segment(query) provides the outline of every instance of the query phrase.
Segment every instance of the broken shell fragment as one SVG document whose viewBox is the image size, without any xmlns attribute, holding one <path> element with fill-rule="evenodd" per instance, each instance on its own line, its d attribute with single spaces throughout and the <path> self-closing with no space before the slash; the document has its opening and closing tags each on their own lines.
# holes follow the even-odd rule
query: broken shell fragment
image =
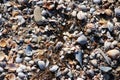
<svg viewBox="0 0 120 80">
<path fill-rule="evenodd" d="M 112 70 L 112 68 L 110 67 L 101 66 L 100 69 L 101 70 L 104 72 L 108 72 Z"/>
<path fill-rule="evenodd" d="M 84 35 L 80 35 L 82 36 L 78 37 L 77 42 L 83 45 L 85 45 L 87 42 L 87 37 Z"/>
<path fill-rule="evenodd" d="M 4 55 L 6 54 L 1 51 L 0 52 L 0 61 L 2 61 L 6 56 Z"/>
<path fill-rule="evenodd" d="M 110 50 L 107 52 L 106 53 L 108 56 L 114 59 L 117 59 L 120 55 L 120 51 L 116 49 L 111 49 L 113 50 Z"/>
<path fill-rule="evenodd" d="M 10 63 L 6 65 L 8 66 L 4 67 L 7 69 L 11 72 L 15 72 L 18 67 L 17 65 L 13 63 Z"/>
</svg>

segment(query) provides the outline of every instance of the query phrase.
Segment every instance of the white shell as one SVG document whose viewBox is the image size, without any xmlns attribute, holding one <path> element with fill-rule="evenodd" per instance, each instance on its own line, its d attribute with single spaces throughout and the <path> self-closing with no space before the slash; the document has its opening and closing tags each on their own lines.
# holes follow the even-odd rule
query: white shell
<svg viewBox="0 0 120 80">
<path fill-rule="evenodd" d="M 111 47 L 111 42 L 105 41 L 104 44 L 104 49 L 107 50 Z"/>
<path fill-rule="evenodd" d="M 74 11 L 70 14 L 74 17 L 76 17 L 77 13 L 77 11 L 73 10 Z"/>
<path fill-rule="evenodd" d="M 53 65 L 49 70 L 52 72 L 56 72 L 57 71 L 59 67 L 57 65 Z"/>
<path fill-rule="evenodd" d="M 77 18 L 80 20 L 86 19 L 86 14 L 84 12 L 80 11 L 77 13 Z"/>
</svg>

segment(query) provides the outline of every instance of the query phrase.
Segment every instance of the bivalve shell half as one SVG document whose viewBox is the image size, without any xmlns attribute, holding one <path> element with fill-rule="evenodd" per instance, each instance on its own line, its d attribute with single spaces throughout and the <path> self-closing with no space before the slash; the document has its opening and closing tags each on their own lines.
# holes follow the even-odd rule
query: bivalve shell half
<svg viewBox="0 0 120 80">
<path fill-rule="evenodd" d="M 120 51 L 116 49 L 112 49 L 114 50 L 108 50 L 110 51 L 106 52 L 108 55 L 110 57 L 114 59 L 116 59 L 119 55 L 120 57 Z"/>
<path fill-rule="evenodd" d="M 10 73 L 5 76 L 5 80 L 16 80 L 16 78 L 15 74 L 11 73 Z"/>
<path fill-rule="evenodd" d="M 3 40 L 0 40 L 0 47 L 6 47 L 7 43 L 5 39 L 1 39 Z"/>
<path fill-rule="evenodd" d="M 0 52 L 0 61 L 2 61 L 6 56 L 4 55 L 6 54 L 1 51 Z"/>
</svg>

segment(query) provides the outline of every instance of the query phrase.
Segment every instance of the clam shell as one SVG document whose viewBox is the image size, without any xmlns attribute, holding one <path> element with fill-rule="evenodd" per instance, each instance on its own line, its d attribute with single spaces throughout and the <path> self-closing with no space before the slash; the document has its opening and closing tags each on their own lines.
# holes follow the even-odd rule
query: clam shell
<svg viewBox="0 0 120 80">
<path fill-rule="evenodd" d="M 9 70 L 11 72 L 17 71 L 15 70 L 19 67 L 17 65 L 13 63 L 10 63 L 6 65 L 8 66 L 4 67 Z"/>
<path fill-rule="evenodd" d="M 1 39 L 3 40 L 0 40 L 0 47 L 6 47 L 7 43 L 5 39 Z"/>
<path fill-rule="evenodd" d="M 106 15 L 111 16 L 113 14 L 112 10 L 108 9 L 106 9 L 105 12 Z"/>
<path fill-rule="evenodd" d="M 16 77 L 14 73 L 8 73 L 10 74 L 6 74 L 5 79 L 6 80 L 16 80 Z"/>
<path fill-rule="evenodd" d="M 106 53 L 108 56 L 114 59 L 116 59 L 119 55 L 120 57 L 120 51 L 115 49 L 111 49 L 113 50 L 110 50 L 107 52 Z"/>
<path fill-rule="evenodd" d="M 0 52 L 0 61 L 2 61 L 6 56 L 4 55 L 6 54 L 1 51 Z"/>
</svg>

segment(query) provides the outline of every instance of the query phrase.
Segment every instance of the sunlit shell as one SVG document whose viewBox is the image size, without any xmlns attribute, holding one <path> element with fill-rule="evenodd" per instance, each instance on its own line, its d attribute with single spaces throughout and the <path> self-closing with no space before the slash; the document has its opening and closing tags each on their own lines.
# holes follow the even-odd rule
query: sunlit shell
<svg viewBox="0 0 120 80">
<path fill-rule="evenodd" d="M 14 17 L 20 13 L 17 11 L 12 11 L 12 16 Z"/>
<path fill-rule="evenodd" d="M 11 73 L 7 74 L 6 73 L 5 80 L 16 80 L 16 78 L 15 74 Z"/>
<path fill-rule="evenodd" d="M 6 40 L 2 39 L 1 41 L 0 39 L 0 47 L 6 47 L 7 43 Z"/>
<path fill-rule="evenodd" d="M 12 27 L 12 31 L 13 29 L 15 31 L 18 27 L 18 25 L 13 25 Z"/>
<path fill-rule="evenodd" d="M 107 21 L 103 19 L 102 18 L 99 22 L 99 24 L 103 25 L 107 24 Z"/>
<path fill-rule="evenodd" d="M 107 52 L 108 56 L 114 59 L 115 59 L 120 56 L 120 51 L 115 49 L 111 50 L 110 50 Z"/>
<path fill-rule="evenodd" d="M 112 14 L 112 10 L 108 9 L 106 9 L 105 12 L 106 15 L 111 16 Z"/>
<path fill-rule="evenodd" d="M 0 61 L 2 61 L 5 57 L 5 52 L 4 54 L 1 50 L 0 53 Z"/>
<path fill-rule="evenodd" d="M 13 72 L 15 72 L 18 67 L 17 64 L 12 63 L 8 63 L 10 64 L 6 64 L 8 65 L 4 68 L 8 69 L 8 71 Z"/>
</svg>

